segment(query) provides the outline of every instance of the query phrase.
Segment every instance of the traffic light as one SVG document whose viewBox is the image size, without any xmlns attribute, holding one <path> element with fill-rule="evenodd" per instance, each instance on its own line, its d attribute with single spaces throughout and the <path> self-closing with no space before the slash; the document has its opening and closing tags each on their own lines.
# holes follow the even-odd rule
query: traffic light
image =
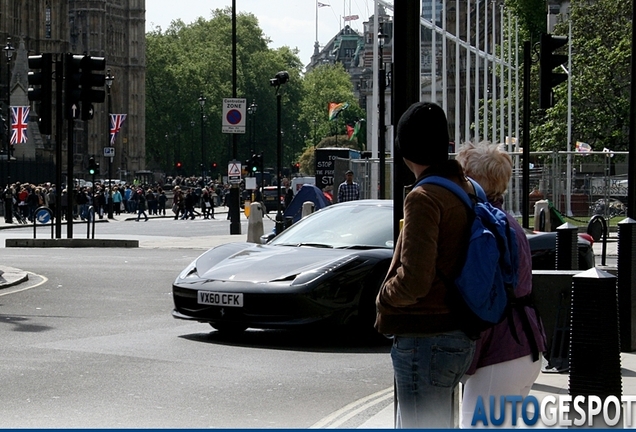
<svg viewBox="0 0 636 432">
<path fill-rule="evenodd" d="M 263 173 L 264 171 L 264 166 L 263 157 L 262 153 L 260 154 L 254 155 L 254 161 L 255 167 L 254 165 L 253 172 L 261 171 L 259 172 Z"/>
<path fill-rule="evenodd" d="M 293 163 L 291 169 L 292 173 L 299 173 L 300 171 L 300 163 L 296 162 L 297 163 Z"/>
<path fill-rule="evenodd" d="M 94 176 L 99 170 L 99 163 L 96 162 L 94 157 L 90 157 L 89 160 L 88 164 L 88 168 L 89 174 L 90 174 Z"/>
<path fill-rule="evenodd" d="M 82 120 L 89 120 L 93 118 L 94 112 L 93 103 L 102 103 L 105 99 L 105 91 L 102 89 L 105 84 L 105 75 L 93 73 L 96 71 L 104 71 L 106 66 L 105 58 L 99 57 L 84 56 L 81 62 L 81 82 Z M 94 90 L 93 87 L 99 87 L 99 90 Z"/>
<path fill-rule="evenodd" d="M 218 174 L 217 169 L 218 171 L 218 166 L 217 162 L 212 162 L 211 165 L 211 173 L 212 175 L 216 175 Z"/>
<path fill-rule="evenodd" d="M 44 135 L 52 135 L 52 53 L 42 54 L 28 57 L 28 65 L 30 70 L 28 73 L 28 82 L 29 86 L 28 93 L 28 97 L 29 101 L 37 103 L 36 107 L 36 111 L 39 117 L 38 121 L 40 133 Z"/>
<path fill-rule="evenodd" d="M 253 174 L 254 174 L 259 170 L 260 164 L 260 156 L 256 154 L 254 154 L 252 155 L 251 164 L 251 168 L 250 172 Z"/>
<path fill-rule="evenodd" d="M 81 99 L 81 62 L 84 56 L 70 54 L 66 54 L 65 61 L 65 118 L 69 119 L 78 118 L 79 103 Z"/>
<path fill-rule="evenodd" d="M 543 33 L 540 39 L 540 58 L 539 62 L 540 76 L 540 87 L 539 104 L 540 108 L 545 109 L 553 107 L 552 88 L 567 80 L 568 76 L 567 73 L 555 72 L 552 70 L 568 62 L 568 55 L 560 54 L 555 54 L 554 52 L 568 43 L 568 37 L 564 36 L 557 36 Z"/>
<path fill-rule="evenodd" d="M 183 162 L 180 161 L 176 162 L 175 166 L 178 171 L 180 171 L 182 168 L 182 163 Z"/>
</svg>

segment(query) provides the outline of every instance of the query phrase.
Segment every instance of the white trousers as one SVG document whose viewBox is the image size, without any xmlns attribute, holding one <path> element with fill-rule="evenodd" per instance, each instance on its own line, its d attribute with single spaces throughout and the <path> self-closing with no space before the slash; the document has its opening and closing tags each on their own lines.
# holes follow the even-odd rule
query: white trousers
<svg viewBox="0 0 636 432">
<path fill-rule="evenodd" d="M 497 402 L 497 419 L 499 416 L 499 396 L 519 395 L 524 397 L 528 395 L 541 369 L 541 359 L 533 363 L 531 354 L 517 359 L 477 369 L 475 374 L 462 380 L 463 384 L 462 411 L 460 428 L 481 428 L 486 427 L 481 422 L 477 425 L 471 427 L 471 423 L 478 398 L 481 394 L 488 418 L 490 412 L 489 397 L 494 395 Z M 505 422 L 495 428 L 512 428 L 511 406 L 507 403 Z M 520 422 L 516 421 L 518 427 Z M 518 418 L 520 416 L 517 409 Z"/>
</svg>

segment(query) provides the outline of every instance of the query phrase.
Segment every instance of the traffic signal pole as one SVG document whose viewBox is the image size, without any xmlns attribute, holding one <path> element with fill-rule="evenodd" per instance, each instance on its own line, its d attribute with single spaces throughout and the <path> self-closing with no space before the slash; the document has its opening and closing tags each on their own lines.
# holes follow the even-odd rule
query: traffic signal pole
<svg viewBox="0 0 636 432">
<path fill-rule="evenodd" d="M 230 235 L 241 235 L 240 214 L 239 185 L 237 184 L 232 184 L 229 195 L 230 202 L 229 210 L 228 208 L 230 219 Z M 236 0 L 232 0 L 232 70 L 233 92 L 233 98 L 237 98 L 237 37 L 236 14 Z M 237 135 L 232 133 L 232 154 L 233 160 L 238 160 Z"/>
<path fill-rule="evenodd" d="M 64 63 L 63 59 L 63 55 L 57 55 L 55 62 L 56 66 L 55 68 L 56 98 L 55 100 L 56 112 L 55 138 L 56 146 L 55 152 L 56 156 L 56 188 L 55 192 L 56 200 L 56 204 L 54 212 L 55 224 L 55 237 L 59 240 L 62 236 L 62 213 L 61 209 L 62 189 L 62 155 L 63 123 L 64 113 L 62 101 L 64 71 L 63 67 Z M 69 190 L 67 185 L 67 191 Z M 69 196 L 67 192 L 67 198 Z"/>
<path fill-rule="evenodd" d="M 79 60 L 72 54 L 66 54 L 65 57 L 65 104 L 64 108 L 67 121 L 67 180 L 66 184 L 67 192 L 67 207 L 66 211 L 67 229 L 67 238 L 73 239 L 73 212 L 74 178 L 74 118 L 78 109 L 79 96 L 77 86 L 78 86 Z"/>
</svg>

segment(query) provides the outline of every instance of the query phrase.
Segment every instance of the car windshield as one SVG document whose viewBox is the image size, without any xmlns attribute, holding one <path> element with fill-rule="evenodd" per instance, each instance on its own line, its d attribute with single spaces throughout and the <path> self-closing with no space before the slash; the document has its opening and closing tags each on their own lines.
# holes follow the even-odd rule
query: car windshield
<svg viewBox="0 0 636 432">
<path fill-rule="evenodd" d="M 328 207 L 305 218 L 294 224 L 272 240 L 269 244 L 275 245 L 325 247 L 340 248 L 393 248 L 393 212 L 391 207 L 384 205 L 364 204 L 362 200 L 351 205 L 336 205 Z"/>
</svg>

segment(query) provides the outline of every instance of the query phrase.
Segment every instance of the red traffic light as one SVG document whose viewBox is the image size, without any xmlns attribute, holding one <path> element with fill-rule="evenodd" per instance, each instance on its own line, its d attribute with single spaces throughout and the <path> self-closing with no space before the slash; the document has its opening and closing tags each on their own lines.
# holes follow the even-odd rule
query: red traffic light
<svg viewBox="0 0 636 432">
<path fill-rule="evenodd" d="M 176 164 L 176 168 L 180 169 L 181 167 L 182 169 L 182 164 L 181 162 L 177 162 Z"/>
</svg>

